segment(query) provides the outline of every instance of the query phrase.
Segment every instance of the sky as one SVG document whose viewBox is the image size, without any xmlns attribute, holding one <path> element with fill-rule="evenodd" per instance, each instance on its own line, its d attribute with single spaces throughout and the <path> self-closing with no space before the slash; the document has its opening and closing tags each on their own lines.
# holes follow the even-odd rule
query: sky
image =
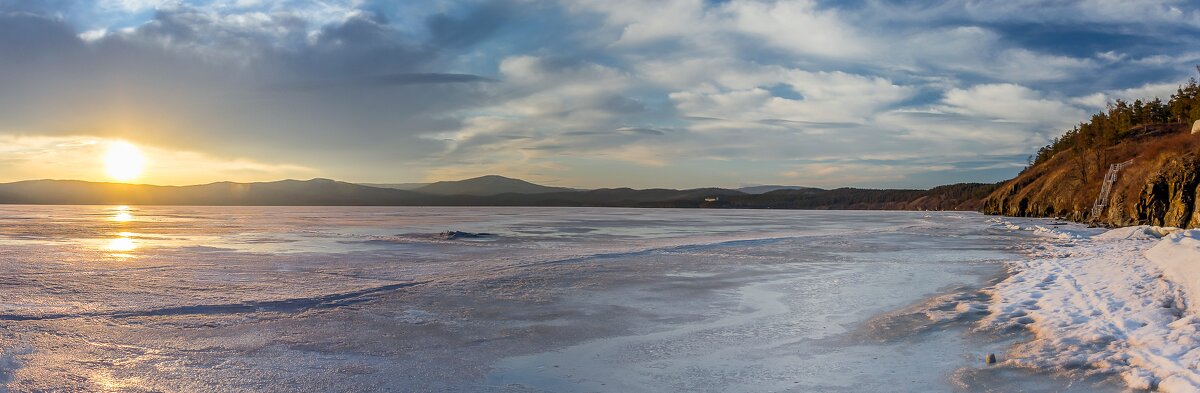
<svg viewBox="0 0 1200 393">
<path fill-rule="evenodd" d="M 94 0 L 0 0 L 0 182 L 47 178 L 107 181 L 102 162 L 107 147 L 124 140 L 145 154 L 146 170 L 136 182 L 169 185 L 323 177 L 356 182 L 392 183 L 449 180 L 492 174 L 567 187 L 730 187 L 761 184 L 923 188 L 955 182 L 995 182 L 1016 175 L 1032 152 L 1113 100 L 1168 96 L 1200 63 L 1200 3 L 1189 1 L 983 1 L 519 0 L 497 1 L 421 0 L 393 1 L 345 0 Z"/>
</svg>

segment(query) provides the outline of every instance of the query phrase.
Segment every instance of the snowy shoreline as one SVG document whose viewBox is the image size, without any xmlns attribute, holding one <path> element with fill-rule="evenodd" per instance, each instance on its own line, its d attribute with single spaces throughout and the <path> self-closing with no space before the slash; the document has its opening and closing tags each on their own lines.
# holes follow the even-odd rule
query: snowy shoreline
<svg viewBox="0 0 1200 393">
<path fill-rule="evenodd" d="M 979 322 L 979 330 L 1025 329 L 1034 335 L 1032 339 L 1014 346 L 1002 359 L 1001 366 L 1048 370 L 1069 375 L 1117 375 L 1131 388 L 1178 392 L 1200 392 L 1200 230 L 1138 226 L 1107 230 L 1066 223 L 1047 224 L 1045 220 L 992 219 L 994 225 L 1039 234 L 1042 240 L 1029 248 L 1029 259 L 1011 264 L 1009 277 L 985 291 L 991 297 L 986 306 L 989 314 Z M 981 305 L 962 304 L 960 312 L 975 312 Z"/>
</svg>

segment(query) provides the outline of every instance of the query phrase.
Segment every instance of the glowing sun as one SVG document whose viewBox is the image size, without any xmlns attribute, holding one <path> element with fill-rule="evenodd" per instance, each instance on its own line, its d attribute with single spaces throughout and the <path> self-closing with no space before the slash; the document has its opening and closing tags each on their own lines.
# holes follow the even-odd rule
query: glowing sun
<svg viewBox="0 0 1200 393">
<path fill-rule="evenodd" d="M 140 150 L 135 145 L 121 141 L 112 143 L 109 147 L 103 158 L 107 175 L 112 179 L 123 182 L 129 181 L 137 178 L 143 173 L 146 161 Z"/>
</svg>

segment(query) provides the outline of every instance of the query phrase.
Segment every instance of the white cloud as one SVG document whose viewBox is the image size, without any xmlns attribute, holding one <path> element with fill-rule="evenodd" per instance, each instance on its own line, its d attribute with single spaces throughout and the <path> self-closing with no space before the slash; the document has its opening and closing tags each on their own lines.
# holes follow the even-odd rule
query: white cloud
<svg viewBox="0 0 1200 393">
<path fill-rule="evenodd" d="M 98 5 L 104 9 L 109 9 L 136 13 L 176 3 L 176 0 L 101 0 Z"/>
<path fill-rule="evenodd" d="M 90 30 L 78 34 L 79 38 L 87 42 L 93 42 L 102 38 L 106 36 L 108 33 L 107 29 L 103 28 L 98 29 Z"/>
<path fill-rule="evenodd" d="M 938 109 L 945 112 L 990 119 L 1037 124 L 1054 124 L 1083 118 L 1086 114 L 1083 110 L 1066 104 L 1061 101 L 1046 98 L 1043 94 L 1023 86 L 1012 84 L 987 84 L 972 87 L 968 89 L 954 89 L 947 92 L 942 104 Z"/>
<path fill-rule="evenodd" d="M 834 9 L 821 9 L 813 0 L 779 1 L 735 0 L 714 6 L 702 0 L 672 0 L 652 3 L 604 0 L 573 2 L 569 7 L 579 12 L 597 12 L 603 15 L 609 28 L 619 32 L 619 38 L 611 44 L 621 47 L 646 45 L 668 40 L 677 40 L 685 43 L 694 50 L 733 53 L 737 51 L 725 45 L 737 45 L 735 40 L 742 37 L 763 42 L 772 47 L 798 55 L 808 55 L 832 58 L 849 58 L 860 57 L 870 52 L 874 46 Z"/>
<path fill-rule="evenodd" d="M 1176 92 L 1181 83 L 1168 82 L 1166 83 L 1148 83 L 1140 86 L 1117 90 L 1113 90 L 1102 92 L 1098 92 L 1079 97 L 1073 98 L 1071 102 L 1090 111 L 1095 112 L 1104 110 L 1107 105 L 1114 102 L 1119 99 L 1131 102 L 1135 100 L 1152 100 L 1157 97 L 1165 101 L 1169 100 L 1170 96 Z"/>
<path fill-rule="evenodd" d="M 876 49 L 871 42 L 862 39 L 867 36 L 859 32 L 848 22 L 839 16 L 837 11 L 818 9 L 817 2 L 810 0 L 765 2 L 751 1 L 735 1 L 725 5 L 725 11 L 732 15 L 734 21 L 733 26 L 739 31 L 748 33 L 773 45 L 796 53 L 832 57 L 861 57 Z"/>
<path fill-rule="evenodd" d="M 698 59 L 687 59 L 672 65 L 666 62 L 652 63 L 643 68 L 643 73 L 652 77 L 662 75 L 664 83 L 679 88 L 695 86 L 668 94 L 679 112 L 688 116 L 724 119 L 747 123 L 768 120 L 786 120 L 810 122 L 865 122 L 875 111 L 910 97 L 916 89 L 898 85 L 886 79 L 842 72 L 816 72 L 733 61 L 714 61 Z M 778 97 L 766 89 L 784 87 L 800 95 L 798 99 Z M 712 79 L 706 79 L 706 75 L 713 75 Z"/>
</svg>

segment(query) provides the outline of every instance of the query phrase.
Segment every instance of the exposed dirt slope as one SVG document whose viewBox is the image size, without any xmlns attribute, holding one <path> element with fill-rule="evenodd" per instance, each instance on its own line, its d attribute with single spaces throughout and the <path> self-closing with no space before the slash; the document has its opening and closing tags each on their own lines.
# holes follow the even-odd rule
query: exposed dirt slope
<svg viewBox="0 0 1200 393">
<path fill-rule="evenodd" d="M 1200 208 L 1197 204 L 1197 188 L 1200 183 L 1200 134 L 1191 134 L 1181 125 L 1159 125 L 1150 132 L 1126 139 L 1110 148 L 1084 152 L 1061 151 L 1044 162 L 1029 168 L 1013 179 L 1003 183 L 985 199 L 982 211 L 991 214 L 1038 217 L 1059 217 L 1079 221 L 1093 221 L 1098 224 L 1112 226 L 1143 224 L 1191 228 L 1200 226 Z M 1133 158 L 1133 164 L 1121 171 L 1111 190 L 1108 208 L 1098 217 L 1090 217 L 1090 210 L 1100 191 L 1109 164 L 1122 162 Z"/>
</svg>

